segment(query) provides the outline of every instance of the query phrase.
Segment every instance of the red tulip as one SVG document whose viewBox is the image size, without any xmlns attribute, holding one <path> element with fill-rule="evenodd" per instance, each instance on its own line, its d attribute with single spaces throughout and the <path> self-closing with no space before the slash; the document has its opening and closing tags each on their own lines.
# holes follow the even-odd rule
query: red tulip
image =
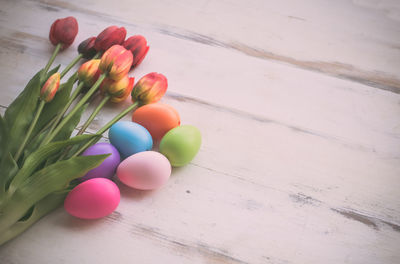
<svg viewBox="0 0 400 264">
<path fill-rule="evenodd" d="M 125 76 L 129 71 L 131 67 L 133 59 L 132 53 L 123 47 L 119 45 L 114 45 L 104 53 L 101 59 L 99 67 L 102 72 L 107 74 L 107 77 L 113 80 L 119 80 Z"/>
<path fill-rule="evenodd" d="M 61 43 L 62 45 L 61 49 L 65 49 L 70 46 L 73 42 L 78 32 L 78 25 L 77 21 L 74 17 L 70 16 L 62 19 L 58 19 L 52 24 L 49 35 L 49 38 L 52 44 L 55 45 Z"/>
<path fill-rule="evenodd" d="M 99 77 L 100 75 L 99 65 L 100 63 L 100 59 L 96 59 L 98 60 L 92 60 L 85 62 L 87 63 L 82 64 L 78 71 L 78 77 L 79 81 L 84 83 L 84 87 L 92 87 Z"/>
<path fill-rule="evenodd" d="M 164 75 L 157 73 L 153 72 L 146 75 L 139 80 L 134 87 L 131 94 L 133 102 L 138 101 L 141 105 L 145 104 L 154 103 L 160 100 L 165 93 L 167 89 L 168 85 L 167 79 Z"/>
<path fill-rule="evenodd" d="M 143 36 L 139 35 L 134 35 L 136 36 L 132 36 L 126 40 L 123 44 L 123 45 L 126 49 L 131 51 L 133 55 L 133 63 L 131 68 L 134 68 L 140 64 L 145 57 L 149 49 L 149 47 L 146 40 Z"/>
<path fill-rule="evenodd" d="M 105 51 L 107 50 L 114 45 L 119 45 L 123 43 L 125 39 L 126 35 L 126 29 L 123 27 L 118 28 L 117 26 L 110 26 L 103 30 L 97 37 L 95 43 L 95 49 L 98 51 Z"/>
<path fill-rule="evenodd" d="M 90 59 L 96 54 L 96 50 L 94 47 L 96 37 L 91 37 L 81 42 L 78 47 L 78 51 L 81 55 L 82 53 L 83 58 Z"/>
<path fill-rule="evenodd" d="M 126 99 L 131 92 L 133 87 L 134 82 L 134 78 L 129 78 L 127 74 L 123 78 L 117 81 L 107 78 L 103 81 L 100 87 L 100 89 L 103 94 L 107 94 L 111 96 L 110 102 L 116 102 L 114 103 L 120 102 Z"/>
<path fill-rule="evenodd" d="M 60 74 L 57 72 L 50 76 L 46 82 L 43 86 L 40 92 L 40 99 L 45 101 L 46 102 L 50 102 L 54 97 L 59 87 L 60 83 Z"/>
</svg>

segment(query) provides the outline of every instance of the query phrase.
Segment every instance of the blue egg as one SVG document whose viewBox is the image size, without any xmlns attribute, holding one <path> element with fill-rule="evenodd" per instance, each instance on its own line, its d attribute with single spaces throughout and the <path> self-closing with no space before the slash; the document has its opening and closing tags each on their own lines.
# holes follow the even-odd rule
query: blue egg
<svg viewBox="0 0 400 264">
<path fill-rule="evenodd" d="M 153 144 L 152 138 L 150 134 L 147 129 L 137 123 L 129 121 L 120 121 L 111 126 L 109 133 L 109 138 L 111 143 L 119 152 L 124 159 L 138 152 L 147 151 L 151 149 Z"/>
</svg>

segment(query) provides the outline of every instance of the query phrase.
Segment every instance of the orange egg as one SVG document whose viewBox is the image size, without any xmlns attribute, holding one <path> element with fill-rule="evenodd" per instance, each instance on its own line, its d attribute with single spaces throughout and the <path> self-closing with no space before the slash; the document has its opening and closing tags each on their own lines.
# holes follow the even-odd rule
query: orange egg
<svg viewBox="0 0 400 264">
<path fill-rule="evenodd" d="M 147 129 L 151 135 L 154 142 L 159 142 L 166 133 L 170 130 L 180 125 L 180 118 L 178 112 L 172 107 L 166 104 L 158 103 L 154 103 L 145 105 L 139 108 L 133 113 L 132 117 L 132 121 L 137 123 L 141 125 Z"/>
</svg>

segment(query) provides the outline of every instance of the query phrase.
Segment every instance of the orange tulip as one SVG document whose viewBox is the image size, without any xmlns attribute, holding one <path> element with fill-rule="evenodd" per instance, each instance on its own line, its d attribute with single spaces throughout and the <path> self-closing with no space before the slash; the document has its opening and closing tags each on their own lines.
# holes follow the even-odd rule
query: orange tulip
<svg viewBox="0 0 400 264">
<path fill-rule="evenodd" d="M 50 102 L 54 97 L 59 87 L 60 83 L 60 74 L 57 72 L 50 76 L 46 82 L 43 86 L 40 92 L 40 99 L 45 101 L 46 102 Z"/>
<path fill-rule="evenodd" d="M 100 63 L 100 59 L 95 59 L 97 60 L 92 60 L 85 62 L 87 63 L 82 64 L 78 71 L 78 77 L 79 81 L 84 83 L 84 87 L 92 87 L 99 77 L 100 75 L 99 65 Z"/>
<path fill-rule="evenodd" d="M 126 74 L 123 78 L 117 81 L 107 78 L 104 80 L 100 86 L 100 89 L 103 94 L 107 94 L 111 96 L 110 102 L 116 102 L 114 103 L 120 102 L 126 99 L 131 92 L 133 87 L 134 82 L 134 78 L 129 78 Z"/>
<path fill-rule="evenodd" d="M 167 89 L 168 85 L 167 79 L 164 75 L 157 73 L 153 72 L 146 75 L 139 80 L 134 87 L 131 94 L 133 102 L 138 102 L 142 105 L 145 104 L 154 103 L 160 100 L 165 93 Z"/>
<path fill-rule="evenodd" d="M 99 67 L 102 72 L 107 74 L 107 77 L 111 79 L 116 81 L 122 79 L 129 71 L 131 67 L 133 60 L 133 56 L 131 52 L 127 50 L 123 47 L 119 45 L 114 45 L 104 53 L 101 59 Z"/>
</svg>

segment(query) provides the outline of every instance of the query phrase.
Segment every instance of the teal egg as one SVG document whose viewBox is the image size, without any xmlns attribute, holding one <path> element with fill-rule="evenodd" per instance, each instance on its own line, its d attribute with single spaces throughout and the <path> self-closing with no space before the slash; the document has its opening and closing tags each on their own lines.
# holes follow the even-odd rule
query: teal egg
<svg viewBox="0 0 400 264">
<path fill-rule="evenodd" d="M 192 161 L 196 155 L 200 148 L 201 144 L 201 133 L 196 127 L 189 125 L 177 126 L 179 127 L 174 128 L 165 134 L 160 143 L 160 147 L 159 148 L 161 153 L 168 158 L 172 166 L 176 167 L 180 167 L 185 165 Z"/>
<path fill-rule="evenodd" d="M 129 121 L 120 121 L 111 126 L 109 133 L 109 138 L 110 142 L 118 151 L 124 159 L 138 152 L 147 151 L 151 149 L 153 144 L 152 138 L 150 134 L 147 129 L 140 125 L 136 123 Z"/>
</svg>

